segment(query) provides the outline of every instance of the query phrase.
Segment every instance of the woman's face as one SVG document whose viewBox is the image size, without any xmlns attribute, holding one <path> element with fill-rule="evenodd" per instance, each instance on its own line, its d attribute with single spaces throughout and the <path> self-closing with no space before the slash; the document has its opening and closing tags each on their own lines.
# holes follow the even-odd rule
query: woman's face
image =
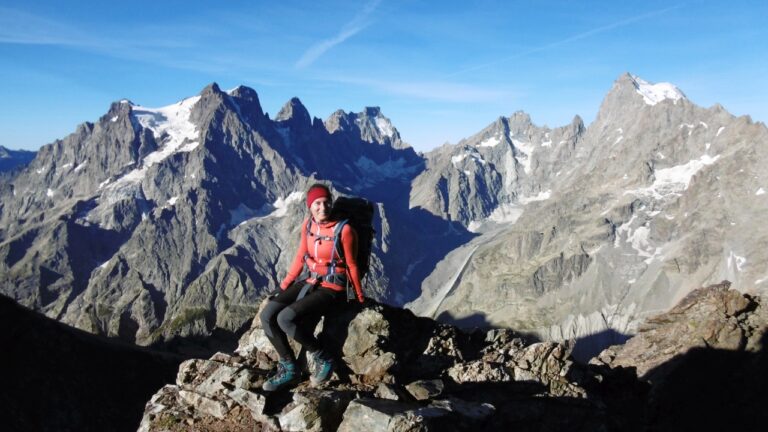
<svg viewBox="0 0 768 432">
<path fill-rule="evenodd" d="M 332 203 L 330 199 L 326 197 L 321 197 L 314 200 L 310 206 L 310 211 L 312 216 L 316 222 L 321 223 L 328 221 L 330 216 L 331 208 Z"/>
</svg>

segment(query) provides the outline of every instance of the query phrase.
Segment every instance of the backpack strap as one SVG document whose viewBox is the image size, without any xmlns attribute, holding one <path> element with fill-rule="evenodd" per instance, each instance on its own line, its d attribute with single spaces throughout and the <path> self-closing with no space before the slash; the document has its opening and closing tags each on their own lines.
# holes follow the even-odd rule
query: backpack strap
<svg viewBox="0 0 768 432">
<path fill-rule="evenodd" d="M 333 239 L 333 246 L 331 254 L 331 259 L 329 263 L 329 273 L 336 268 L 337 261 L 334 256 L 334 251 L 338 255 L 341 261 L 344 261 L 343 247 L 339 247 L 339 240 L 343 228 L 348 222 L 347 218 L 339 221 L 334 228 Z"/>
</svg>

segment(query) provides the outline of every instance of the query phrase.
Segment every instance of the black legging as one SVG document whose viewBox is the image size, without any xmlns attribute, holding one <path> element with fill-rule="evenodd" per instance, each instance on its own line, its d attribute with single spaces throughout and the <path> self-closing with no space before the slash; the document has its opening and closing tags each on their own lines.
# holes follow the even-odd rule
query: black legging
<svg viewBox="0 0 768 432">
<path fill-rule="evenodd" d="M 310 352 L 321 350 L 321 345 L 314 336 L 314 329 L 321 315 L 330 310 L 345 293 L 339 292 L 321 287 L 312 288 L 302 299 L 296 300 L 305 283 L 297 282 L 282 291 L 274 298 L 270 300 L 261 313 L 260 320 L 266 335 L 282 360 L 294 360 L 294 354 L 288 343 L 286 336 L 290 336 Z"/>
</svg>

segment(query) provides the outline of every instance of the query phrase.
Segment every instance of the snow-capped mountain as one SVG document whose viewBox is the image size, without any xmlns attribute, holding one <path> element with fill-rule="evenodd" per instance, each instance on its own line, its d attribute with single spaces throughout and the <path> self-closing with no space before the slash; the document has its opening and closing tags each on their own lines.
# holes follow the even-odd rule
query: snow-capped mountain
<svg viewBox="0 0 768 432">
<path fill-rule="evenodd" d="M 513 222 L 491 231 L 451 254 L 425 282 L 422 296 L 410 305 L 416 312 L 465 322 L 490 323 L 535 332 L 546 338 L 562 339 L 600 333 L 590 341 L 602 346 L 634 332 L 640 318 L 668 308 L 694 287 L 728 279 L 741 291 L 764 293 L 768 288 L 768 254 L 763 246 L 768 243 L 768 231 L 761 221 L 768 212 L 768 170 L 768 132 L 763 124 L 729 114 L 720 106 L 704 109 L 693 104 L 672 84 L 651 84 L 628 74 L 619 78 L 603 102 L 596 119 L 588 128 L 572 127 L 574 139 L 562 159 L 552 153 L 556 146 L 535 146 L 531 156 L 534 168 L 546 165 L 537 161 L 545 158 L 553 165 L 535 182 L 542 185 L 540 199 L 525 205 Z M 465 152 L 460 144 L 447 152 Z M 457 203 L 458 215 L 465 207 Z M 485 212 L 498 211 L 502 204 Z M 483 222 L 495 220 L 488 215 Z"/>
<path fill-rule="evenodd" d="M 292 257 L 304 215 L 303 192 L 316 179 L 332 180 L 337 192 L 363 194 L 369 187 L 406 195 L 410 178 L 424 165 L 420 157 L 400 140 L 396 130 L 376 108 L 346 115 L 356 127 L 329 131 L 321 120 L 311 119 L 299 99 L 291 99 L 273 121 L 263 114 L 255 91 L 242 87 L 224 93 L 214 83 L 196 96 L 162 108 L 148 108 L 125 100 L 116 102 L 98 122 L 81 124 L 74 134 L 43 147 L 31 164 L 3 184 L 0 237 L 0 286 L 3 292 L 25 305 L 80 328 L 145 344 L 181 337 L 217 334 L 232 335 L 254 316 L 260 295 L 276 286 Z M 376 221 L 378 234 L 367 291 L 371 297 L 388 297 L 390 271 L 384 264 L 391 233 L 384 210 Z"/>
<path fill-rule="evenodd" d="M 394 304 L 408 304 L 415 312 L 468 325 L 504 325 L 556 339 L 600 334 L 589 339 L 598 346 L 623 338 L 647 314 L 668 308 L 691 288 L 729 279 L 741 291 L 764 292 L 768 286 L 768 256 L 763 249 L 768 232 L 761 222 L 768 209 L 768 173 L 765 168 L 768 133 L 764 125 L 730 115 L 721 107 L 699 108 L 671 83 L 652 84 L 626 73 L 613 84 L 594 122 L 587 127 L 577 115 L 569 125 L 553 128 L 536 126 L 523 111 L 498 119 L 470 138 L 417 155 L 377 107 L 355 113 L 338 110 L 324 121 L 312 117 L 298 98 L 290 99 L 273 119 L 263 112 L 255 91 L 243 86 L 224 93 L 214 83 L 195 96 L 162 108 L 148 108 L 125 100 L 114 103 L 98 122 L 81 124 L 72 135 L 43 147 L 29 165 L 0 182 L 0 290 L 21 303 L 81 328 L 145 344 L 211 335 L 232 336 L 251 320 L 262 294 L 276 286 L 292 257 L 305 211 L 302 194 L 314 180 L 331 181 L 337 193 L 361 195 L 378 203 L 375 243 L 366 293 Z"/>
</svg>

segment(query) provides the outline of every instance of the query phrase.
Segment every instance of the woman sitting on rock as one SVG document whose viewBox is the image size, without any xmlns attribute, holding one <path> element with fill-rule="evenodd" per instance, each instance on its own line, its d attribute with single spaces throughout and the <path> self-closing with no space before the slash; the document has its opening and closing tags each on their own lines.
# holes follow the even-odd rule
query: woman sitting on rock
<svg viewBox="0 0 768 432">
<path fill-rule="evenodd" d="M 260 315 L 262 326 L 267 336 L 279 355 L 278 371 L 263 384 L 263 390 L 272 391 L 294 382 L 300 377 L 294 353 L 288 343 L 287 336 L 291 337 L 305 349 L 314 364 L 310 379 L 313 385 L 325 381 L 330 377 L 333 367 L 332 357 L 323 350 L 319 342 L 314 336 L 314 329 L 299 325 L 308 317 L 317 317 L 324 314 L 339 302 L 346 301 L 346 285 L 351 282 L 360 303 L 364 300 L 356 261 L 357 243 L 357 234 L 350 225 L 331 219 L 332 197 L 329 188 L 321 184 L 314 184 L 308 190 L 306 200 L 311 216 L 303 221 L 299 246 L 292 264 L 278 291 L 272 296 Z M 305 280 L 296 281 L 305 264 L 310 274 Z M 306 320 L 315 323 L 315 319 Z"/>
</svg>

